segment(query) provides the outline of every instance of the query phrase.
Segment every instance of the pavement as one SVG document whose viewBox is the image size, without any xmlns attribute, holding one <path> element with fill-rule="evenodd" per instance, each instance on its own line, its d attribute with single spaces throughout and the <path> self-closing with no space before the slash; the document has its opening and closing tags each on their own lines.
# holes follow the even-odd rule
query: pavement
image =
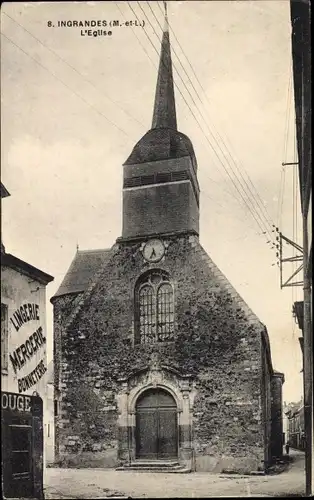
<svg viewBox="0 0 314 500">
<path fill-rule="evenodd" d="M 304 453 L 296 450 L 290 449 L 291 460 L 283 472 L 277 474 L 258 476 L 203 473 L 188 473 L 184 474 L 120 471 L 112 469 L 76 469 L 48 468 L 46 472 L 45 499 L 90 499 L 119 498 L 194 498 L 217 497 L 278 497 L 305 496 L 305 484 Z"/>
</svg>

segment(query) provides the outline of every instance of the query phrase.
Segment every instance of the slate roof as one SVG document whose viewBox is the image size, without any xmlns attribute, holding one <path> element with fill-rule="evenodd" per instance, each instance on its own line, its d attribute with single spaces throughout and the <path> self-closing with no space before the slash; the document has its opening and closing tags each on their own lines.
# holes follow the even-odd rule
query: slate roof
<svg viewBox="0 0 314 500">
<path fill-rule="evenodd" d="M 11 195 L 10 194 L 6 188 L 2 183 L 1 181 L 1 198 L 7 197 Z"/>
<path fill-rule="evenodd" d="M 168 128 L 156 128 L 148 131 L 135 146 L 124 165 L 130 165 L 169 159 L 174 158 L 178 158 L 188 156 L 195 158 L 194 150 L 190 139 L 184 134 L 176 130 Z"/>
<path fill-rule="evenodd" d="M 3 247 L 1 257 L 1 265 L 15 270 L 31 278 L 37 280 L 40 284 L 46 285 L 55 279 L 54 277 L 46 273 L 11 254 L 5 252 Z"/>
<path fill-rule="evenodd" d="M 184 134 L 177 130 L 177 125 L 174 86 L 172 68 L 171 51 L 168 26 L 166 23 L 161 45 L 160 58 L 156 88 L 154 106 L 152 125 L 151 129 L 145 134 L 135 146 L 124 165 L 131 165 L 189 156 L 195 159 L 193 147 L 189 138 Z"/>
<path fill-rule="evenodd" d="M 95 274 L 103 264 L 104 264 L 108 261 L 110 253 L 110 249 L 101 249 L 97 250 L 78 250 L 59 288 L 51 300 L 55 298 L 63 295 L 84 292 L 87 288 Z"/>
<path fill-rule="evenodd" d="M 168 29 L 166 29 L 163 34 L 161 49 L 157 83 L 155 97 L 152 128 L 164 128 L 177 129 L 176 111 L 172 67 L 170 42 Z"/>
</svg>

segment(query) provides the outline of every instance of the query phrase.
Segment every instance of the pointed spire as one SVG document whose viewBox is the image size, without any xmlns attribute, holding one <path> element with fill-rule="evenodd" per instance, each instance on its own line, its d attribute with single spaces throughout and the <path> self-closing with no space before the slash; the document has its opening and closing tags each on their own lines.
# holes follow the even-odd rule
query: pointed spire
<svg viewBox="0 0 314 500">
<path fill-rule="evenodd" d="M 167 7 L 167 3 L 165 0 L 163 1 L 165 13 L 164 26 L 164 32 L 169 32 L 169 27 L 168 14 Z"/>
<path fill-rule="evenodd" d="M 164 0 L 165 14 L 165 24 L 162 41 L 157 83 L 155 96 L 154 111 L 153 115 L 152 128 L 164 128 L 177 129 L 175 101 L 172 67 L 169 31 L 169 27 L 166 2 Z"/>
</svg>

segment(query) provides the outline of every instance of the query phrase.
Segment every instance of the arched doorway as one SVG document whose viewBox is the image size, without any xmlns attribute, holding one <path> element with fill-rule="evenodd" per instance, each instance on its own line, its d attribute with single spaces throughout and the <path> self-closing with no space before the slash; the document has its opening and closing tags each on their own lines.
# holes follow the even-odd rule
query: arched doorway
<svg viewBox="0 0 314 500">
<path fill-rule="evenodd" d="M 165 390 L 156 388 L 148 390 L 141 394 L 138 399 L 136 405 L 136 458 L 153 460 L 177 458 L 178 451 L 178 445 L 177 410 L 177 406 L 173 397 Z"/>
</svg>

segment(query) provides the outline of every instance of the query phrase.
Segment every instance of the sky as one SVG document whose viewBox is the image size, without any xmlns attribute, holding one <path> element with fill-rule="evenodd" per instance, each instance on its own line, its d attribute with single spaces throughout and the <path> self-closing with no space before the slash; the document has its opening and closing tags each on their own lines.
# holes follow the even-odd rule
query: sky
<svg viewBox="0 0 314 500">
<path fill-rule="evenodd" d="M 150 129 L 151 124 L 163 19 L 162 2 L 10 2 L 1 4 L 1 178 L 11 195 L 3 201 L 2 226 L 3 240 L 7 251 L 55 277 L 47 289 L 48 341 L 52 349 L 52 307 L 49 301 L 60 285 L 77 249 L 109 248 L 122 233 L 122 167 L 136 142 Z M 293 98 L 291 79 L 291 30 L 288 0 L 168 1 L 177 111 L 178 129 L 190 137 L 196 154 L 201 195 L 200 240 L 209 255 L 268 329 L 274 368 L 285 373 L 284 401 L 298 401 L 302 393 L 302 361 L 298 338 L 301 334 L 292 315 L 292 302 L 302 299 L 300 286 L 280 289 L 279 268 L 276 263 L 274 224 L 289 238 L 302 243 L 296 168 L 292 166 L 282 167 L 282 162 L 296 162 Z M 112 31 L 111 35 L 89 36 L 72 22 L 107 21 L 97 30 Z M 287 279 L 295 268 L 293 264 L 285 264 L 284 275 Z M 294 255 L 293 248 L 285 244 L 284 257 Z M 58 27 L 60 21 L 69 21 L 72 26 Z M 120 26 L 108 26 L 113 20 L 119 20 Z"/>
</svg>

